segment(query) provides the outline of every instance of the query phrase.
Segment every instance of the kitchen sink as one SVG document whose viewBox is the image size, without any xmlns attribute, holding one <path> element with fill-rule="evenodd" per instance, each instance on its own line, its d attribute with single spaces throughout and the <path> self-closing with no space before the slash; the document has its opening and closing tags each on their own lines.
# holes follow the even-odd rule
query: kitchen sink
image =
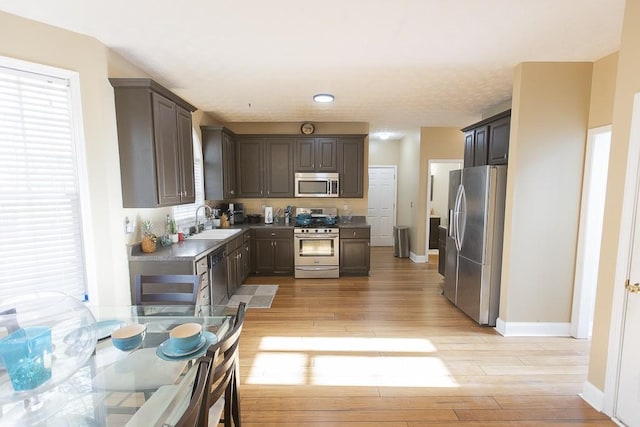
<svg viewBox="0 0 640 427">
<path fill-rule="evenodd" d="M 187 239 L 203 239 L 222 240 L 228 238 L 237 234 L 242 231 L 239 229 L 211 229 L 209 230 L 205 230 L 197 234 L 192 235 Z"/>
</svg>

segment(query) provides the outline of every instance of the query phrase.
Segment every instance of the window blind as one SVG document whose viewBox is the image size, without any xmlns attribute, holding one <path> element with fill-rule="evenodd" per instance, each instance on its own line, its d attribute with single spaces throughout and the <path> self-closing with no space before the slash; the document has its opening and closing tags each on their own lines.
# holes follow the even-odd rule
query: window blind
<svg viewBox="0 0 640 427">
<path fill-rule="evenodd" d="M 195 212 L 198 206 L 202 205 L 204 202 L 203 166 L 203 159 L 201 142 L 195 130 L 193 133 L 194 170 L 195 190 L 195 203 L 191 204 L 179 205 L 173 207 L 173 215 L 177 223 L 192 223 L 195 219 Z"/>
<path fill-rule="evenodd" d="M 68 80 L 13 69 L 0 66 L 0 241 L 0 302 L 9 296 L 48 290 L 60 291 L 85 300 L 86 281 L 76 155 L 70 87 Z"/>
</svg>

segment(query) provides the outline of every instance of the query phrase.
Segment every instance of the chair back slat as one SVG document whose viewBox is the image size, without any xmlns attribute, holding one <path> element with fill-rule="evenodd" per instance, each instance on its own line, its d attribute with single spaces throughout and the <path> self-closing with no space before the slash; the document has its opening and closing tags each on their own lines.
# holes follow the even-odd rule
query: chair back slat
<svg viewBox="0 0 640 427">
<path fill-rule="evenodd" d="M 165 304 L 166 305 L 196 305 L 199 290 L 200 278 L 198 275 L 137 275 L 135 281 L 135 305 Z"/>
</svg>

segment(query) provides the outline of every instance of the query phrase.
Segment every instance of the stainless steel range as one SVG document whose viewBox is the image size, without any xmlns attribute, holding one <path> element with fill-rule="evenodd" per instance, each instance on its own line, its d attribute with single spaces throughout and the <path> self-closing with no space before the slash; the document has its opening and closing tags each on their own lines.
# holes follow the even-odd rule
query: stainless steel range
<svg viewBox="0 0 640 427">
<path fill-rule="evenodd" d="M 295 278 L 339 278 L 339 230 L 336 224 L 337 208 L 296 208 L 296 225 L 294 229 L 294 242 Z"/>
</svg>

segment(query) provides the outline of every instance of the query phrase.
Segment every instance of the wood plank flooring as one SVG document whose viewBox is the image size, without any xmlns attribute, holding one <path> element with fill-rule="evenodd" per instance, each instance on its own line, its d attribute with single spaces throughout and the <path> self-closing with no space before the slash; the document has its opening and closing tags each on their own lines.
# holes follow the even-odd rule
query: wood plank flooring
<svg viewBox="0 0 640 427">
<path fill-rule="evenodd" d="M 589 341 L 564 338 L 502 337 L 491 328 L 478 326 L 440 294 L 442 278 L 437 272 L 437 260 L 431 259 L 428 264 L 415 264 L 407 259 L 394 258 L 391 248 L 372 248 L 370 277 L 296 280 L 288 277 L 250 277 L 246 283 L 280 285 L 271 309 L 248 309 L 240 345 L 242 419 L 244 427 L 343 426 L 351 427 L 526 426 L 611 426 L 615 424 L 585 403 L 578 395 L 587 376 Z"/>
</svg>

